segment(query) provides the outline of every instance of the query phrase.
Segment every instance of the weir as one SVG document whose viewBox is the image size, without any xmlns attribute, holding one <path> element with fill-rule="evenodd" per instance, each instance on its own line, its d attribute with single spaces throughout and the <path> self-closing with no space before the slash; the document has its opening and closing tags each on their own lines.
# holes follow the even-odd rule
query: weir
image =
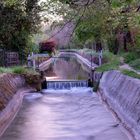
<svg viewBox="0 0 140 140">
<path fill-rule="evenodd" d="M 68 89 L 80 87 L 88 87 L 88 81 L 84 80 L 67 80 L 69 81 L 65 80 L 61 80 L 57 81 L 56 80 L 54 81 L 48 81 L 46 82 L 47 86 L 47 89 Z"/>
</svg>

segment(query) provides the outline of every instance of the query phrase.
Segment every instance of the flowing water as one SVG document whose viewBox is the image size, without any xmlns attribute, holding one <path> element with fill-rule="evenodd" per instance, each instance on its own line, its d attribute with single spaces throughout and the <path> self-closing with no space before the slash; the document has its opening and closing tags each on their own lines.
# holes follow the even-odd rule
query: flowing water
<svg viewBox="0 0 140 140">
<path fill-rule="evenodd" d="M 99 100 L 97 95 L 88 88 L 84 88 L 80 89 L 76 89 L 68 90 L 45 90 L 46 94 L 36 94 L 38 93 L 31 94 L 25 97 L 22 107 L 13 122 L 0 139 L 1 140 L 128 140 L 127 135 L 121 130 L 120 125 L 116 122 L 111 114 L 106 109 Z"/>
<path fill-rule="evenodd" d="M 47 89 L 70 89 L 76 87 L 74 88 L 83 87 L 88 87 L 88 83 L 87 80 L 77 80 L 79 81 L 75 80 L 67 80 L 69 81 L 63 80 L 57 80 L 53 81 L 47 81 Z"/>
</svg>

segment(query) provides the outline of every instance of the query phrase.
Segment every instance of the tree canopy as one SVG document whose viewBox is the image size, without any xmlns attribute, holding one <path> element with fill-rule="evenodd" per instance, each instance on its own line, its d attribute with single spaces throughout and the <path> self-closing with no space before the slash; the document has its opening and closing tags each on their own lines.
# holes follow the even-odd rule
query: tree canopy
<svg viewBox="0 0 140 140">
<path fill-rule="evenodd" d="M 97 0 L 65 0 L 59 0 L 62 3 L 68 5 L 70 9 L 64 17 L 64 21 L 73 21 L 75 24 L 75 28 L 73 33 L 73 37 L 78 39 L 80 43 L 91 42 L 95 42 L 97 47 L 99 43 L 106 44 L 109 48 L 109 50 L 116 54 L 117 54 L 119 50 L 123 48 L 126 51 L 130 50 L 134 47 L 138 47 L 140 32 L 139 34 L 140 22 L 140 14 L 139 16 L 140 9 L 139 0 Z M 53 2 L 57 1 L 57 0 L 53 0 Z M 71 14 L 73 12 L 76 14 Z"/>
<path fill-rule="evenodd" d="M 0 18 L 1 16 L 0 25 L 0 47 L 9 50 L 13 50 L 21 52 L 22 54 L 30 52 L 32 43 L 32 34 L 37 33 L 39 30 L 41 21 L 45 21 L 45 19 L 47 23 L 50 20 L 48 14 L 53 15 L 52 18 L 56 19 L 53 25 L 57 26 L 57 21 L 60 27 L 60 18 L 61 20 L 61 25 L 63 20 L 62 29 L 67 23 L 71 22 L 75 24 L 75 27 L 71 35 L 73 41 L 76 41 L 76 43 L 83 44 L 87 42 L 91 42 L 96 44 L 97 48 L 102 46 L 102 44 L 106 44 L 108 46 L 109 50 L 116 54 L 123 48 L 126 51 L 137 46 L 140 42 L 140 34 L 139 30 L 140 26 L 140 9 L 139 0 L 78 0 L 46 0 L 42 1 L 38 0 L 1 0 L 0 5 Z M 41 18 L 44 16 L 46 18 Z"/>
<path fill-rule="evenodd" d="M 31 43 L 31 36 L 32 34 L 37 32 L 39 28 L 40 18 L 39 14 L 40 8 L 40 7 L 38 4 L 38 0 L 2 0 L 0 3 L 0 44 L 0 48 L 13 51 L 19 51 L 23 55 L 29 51 Z"/>
</svg>

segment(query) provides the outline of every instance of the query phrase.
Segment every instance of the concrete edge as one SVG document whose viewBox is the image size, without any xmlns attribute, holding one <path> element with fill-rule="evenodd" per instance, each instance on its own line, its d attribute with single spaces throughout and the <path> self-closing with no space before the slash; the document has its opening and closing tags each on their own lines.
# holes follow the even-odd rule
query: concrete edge
<svg viewBox="0 0 140 140">
<path fill-rule="evenodd" d="M 108 102 L 103 95 L 103 93 L 99 90 L 98 89 L 97 94 L 102 102 L 103 102 L 107 109 L 107 111 L 108 109 L 110 113 L 111 111 L 111 113 L 114 117 L 120 124 L 125 131 L 126 134 L 127 132 L 127 134 L 130 139 L 131 140 L 139 140 L 137 139 L 136 139 L 135 135 L 131 128 L 124 122 L 123 121 L 121 118 L 114 109 L 110 106 Z"/>
<path fill-rule="evenodd" d="M 9 101 L 9 102 L 5 109 L 3 109 L 0 113 L 0 137 L 1 137 L 8 127 L 12 122 L 14 119 L 20 108 L 21 107 L 24 96 L 29 94 L 29 93 L 34 90 L 32 88 L 28 88 L 27 87 L 19 89 L 13 97 L 11 101 Z"/>
<path fill-rule="evenodd" d="M 123 117 L 118 110 L 115 110 L 115 107 L 114 109 L 111 103 L 111 99 L 109 98 L 110 97 L 105 94 L 107 93 L 106 89 L 105 85 L 103 83 L 105 83 L 105 78 L 110 75 L 109 74 L 108 72 L 110 71 L 107 72 L 104 72 L 101 79 L 99 80 L 102 80 L 102 83 L 101 82 L 99 88 L 97 92 L 97 93 L 101 100 L 106 106 L 109 111 L 112 112 L 113 115 L 122 126 L 130 135 L 132 138 L 130 139 L 136 140 L 140 140 L 140 138 L 136 131 L 131 127 Z M 121 71 L 115 70 L 112 71 L 117 73 L 116 75 L 121 73 L 119 72 Z M 138 82 L 137 81 L 139 80 L 135 78 L 134 77 L 134 81 Z M 105 87 L 103 90 L 100 86 L 104 86 Z M 130 78 L 130 77 L 125 75 L 129 80 Z"/>
</svg>

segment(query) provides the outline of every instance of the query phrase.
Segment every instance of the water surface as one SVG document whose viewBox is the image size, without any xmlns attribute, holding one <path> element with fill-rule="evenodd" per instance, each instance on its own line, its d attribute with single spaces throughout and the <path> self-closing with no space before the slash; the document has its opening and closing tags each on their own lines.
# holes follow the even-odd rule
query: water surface
<svg viewBox="0 0 140 140">
<path fill-rule="evenodd" d="M 94 94 L 88 89 L 82 89 L 80 90 L 75 90 L 69 91 L 71 90 L 55 91 L 51 90 L 47 92 L 47 94 L 40 95 L 36 96 L 38 94 L 32 94 L 25 97 L 22 108 L 20 110 L 15 119 L 10 126 L 6 131 L 3 136 L 0 140 L 129 140 L 125 133 L 122 132 L 118 123 L 116 122 L 111 114 L 105 108 L 101 103 L 95 93 Z"/>
</svg>

